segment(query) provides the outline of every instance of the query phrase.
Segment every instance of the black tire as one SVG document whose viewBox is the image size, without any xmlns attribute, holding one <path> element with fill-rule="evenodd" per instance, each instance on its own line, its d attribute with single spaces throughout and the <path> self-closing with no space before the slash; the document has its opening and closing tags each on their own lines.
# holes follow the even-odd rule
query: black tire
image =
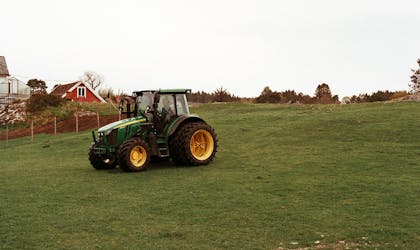
<svg viewBox="0 0 420 250">
<path fill-rule="evenodd" d="M 126 141 L 120 146 L 119 153 L 119 164 L 121 168 L 125 171 L 130 172 L 137 172 L 146 170 L 150 164 L 151 156 L 151 151 L 149 146 L 146 142 L 139 138 L 133 138 Z"/>
<path fill-rule="evenodd" d="M 117 163 L 116 157 L 111 155 L 103 156 L 102 156 L 94 154 L 92 149 L 90 149 L 89 152 L 89 160 L 93 168 L 98 169 L 96 170 L 112 169 L 116 167 Z"/>
<path fill-rule="evenodd" d="M 190 166 L 206 165 L 212 161 L 217 151 L 217 136 L 213 128 L 207 124 L 203 122 L 196 122 L 194 123 L 187 123 L 180 126 L 171 138 L 169 144 L 170 154 L 173 161 L 178 165 L 192 165 Z M 201 145 L 196 146 L 197 142 L 196 142 L 194 138 L 197 136 L 202 137 L 204 146 L 203 147 L 199 141 L 198 143 Z"/>
</svg>

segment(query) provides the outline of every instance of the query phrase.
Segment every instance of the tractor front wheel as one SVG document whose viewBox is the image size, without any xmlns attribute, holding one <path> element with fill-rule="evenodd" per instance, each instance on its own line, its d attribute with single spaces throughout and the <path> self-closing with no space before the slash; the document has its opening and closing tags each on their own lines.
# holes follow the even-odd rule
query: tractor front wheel
<svg viewBox="0 0 420 250">
<path fill-rule="evenodd" d="M 90 149 L 89 154 L 89 160 L 91 164 L 93 167 L 94 168 L 98 170 L 111 169 L 115 168 L 117 164 L 117 161 L 114 156 L 103 156 L 94 154 L 92 149 Z"/>
<path fill-rule="evenodd" d="M 212 161 L 217 151 L 217 136 L 212 127 L 205 123 L 201 122 L 194 123 L 188 123 L 180 127 L 173 136 L 170 141 L 170 154 L 174 162 L 179 165 L 191 165 L 195 166 L 200 165 L 206 165 Z"/>
<path fill-rule="evenodd" d="M 121 168 L 125 171 L 130 172 L 137 172 L 146 170 L 150 163 L 151 155 L 151 151 L 149 145 L 143 140 L 139 138 L 133 138 L 128 140 L 121 145 L 119 151 L 119 164 Z"/>
</svg>

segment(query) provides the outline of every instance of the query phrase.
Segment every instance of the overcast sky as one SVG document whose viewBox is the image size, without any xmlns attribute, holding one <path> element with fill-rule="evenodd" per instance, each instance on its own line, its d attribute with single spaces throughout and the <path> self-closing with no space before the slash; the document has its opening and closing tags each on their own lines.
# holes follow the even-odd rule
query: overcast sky
<svg viewBox="0 0 420 250">
<path fill-rule="evenodd" d="M 40 78 L 46 80 L 51 88 L 57 81 L 68 82 L 76 80 L 87 70 L 92 70 L 104 75 L 106 85 L 129 93 L 135 89 L 183 88 L 210 91 L 222 86 L 235 95 L 251 97 L 258 96 L 265 86 L 278 91 L 289 89 L 313 95 L 317 85 L 326 82 L 334 93 L 343 96 L 379 90 L 408 90 L 410 68 L 416 68 L 416 61 L 420 56 L 420 0 L 354 0 L 350 1 L 338 0 L 208 0 L 106 1 L 70 0 L 66 1 L 44 0 L 31 1 L 13 0 L 2 0 L 1 5 L 0 54 L 5 56 L 11 74 L 25 78 Z"/>
</svg>

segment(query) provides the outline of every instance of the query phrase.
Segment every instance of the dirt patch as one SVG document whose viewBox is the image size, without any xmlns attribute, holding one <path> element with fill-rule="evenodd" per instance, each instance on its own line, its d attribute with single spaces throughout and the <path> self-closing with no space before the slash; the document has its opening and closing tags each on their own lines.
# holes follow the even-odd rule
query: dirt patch
<svg viewBox="0 0 420 250">
<path fill-rule="evenodd" d="M 98 126 L 97 121 L 97 115 L 83 115 L 85 116 L 78 117 L 79 127 L 78 126 L 79 131 L 83 131 L 93 129 L 97 129 Z M 61 133 L 76 132 L 76 118 L 74 117 L 67 120 L 57 121 L 57 133 Z M 8 134 L 8 138 L 12 139 L 31 135 L 31 128 L 19 128 L 21 129 L 10 130 Z M 34 128 L 34 134 L 44 133 L 47 134 L 54 134 L 54 123 L 53 121 L 41 126 Z M 105 116 L 100 116 L 99 122 L 101 127 L 107 124 L 118 120 L 119 115 L 109 115 Z M 6 140 L 6 131 L 2 131 L 0 134 L 0 140 Z"/>
</svg>

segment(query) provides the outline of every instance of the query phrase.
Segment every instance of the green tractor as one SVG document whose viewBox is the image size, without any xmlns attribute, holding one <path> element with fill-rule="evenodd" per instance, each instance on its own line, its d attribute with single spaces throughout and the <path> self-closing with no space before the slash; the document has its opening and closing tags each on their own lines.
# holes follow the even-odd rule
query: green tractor
<svg viewBox="0 0 420 250">
<path fill-rule="evenodd" d="M 111 169 L 119 165 L 122 170 L 129 172 L 135 172 L 142 171 L 148 168 L 152 158 L 171 158 L 176 165 L 206 165 L 212 161 L 217 151 L 217 138 L 213 128 L 202 119 L 195 115 L 190 114 L 186 96 L 191 90 L 187 89 L 176 89 L 172 90 L 158 90 L 136 91 L 130 96 L 123 99 L 119 109 L 123 109 L 126 104 L 125 111 L 121 113 L 128 115 L 126 119 L 111 123 L 99 129 L 97 138 L 94 131 L 92 131 L 93 141 L 89 151 L 89 160 L 94 169 Z"/>
</svg>

